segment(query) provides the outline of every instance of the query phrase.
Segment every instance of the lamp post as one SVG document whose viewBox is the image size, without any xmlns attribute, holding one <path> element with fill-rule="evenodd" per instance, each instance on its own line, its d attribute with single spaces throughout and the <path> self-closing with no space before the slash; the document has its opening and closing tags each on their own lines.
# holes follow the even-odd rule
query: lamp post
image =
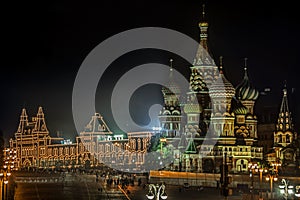
<svg viewBox="0 0 300 200">
<path fill-rule="evenodd" d="M 7 198 L 7 188 L 9 181 L 8 182 L 10 175 L 11 177 L 11 173 L 4 170 L 0 172 L 1 192 L 0 191 L 1 197 L 2 200 L 6 200 Z"/>
<path fill-rule="evenodd" d="M 249 163 L 248 166 L 249 172 L 249 176 L 251 179 L 251 184 L 250 189 L 251 195 L 251 199 L 253 199 L 254 182 L 254 172 L 258 172 L 258 167 L 257 163 Z"/>
<path fill-rule="evenodd" d="M 275 161 L 276 162 L 271 164 L 274 169 L 275 167 L 275 171 L 278 175 L 278 169 L 281 165 L 280 161 L 278 159 Z"/>
<path fill-rule="evenodd" d="M 287 200 L 289 195 L 289 194 L 293 194 L 294 193 L 293 190 L 294 187 L 292 185 L 288 185 L 288 181 L 286 179 L 282 179 L 281 183 L 283 184 L 281 185 L 279 185 L 280 190 L 280 194 L 282 194 L 285 200 Z"/>
<path fill-rule="evenodd" d="M 270 181 L 270 187 L 271 195 L 271 199 L 273 199 L 273 181 L 277 181 L 278 179 L 276 174 L 270 174 L 266 177 L 266 181 Z"/>
<path fill-rule="evenodd" d="M 145 196 L 150 200 L 154 199 L 155 200 L 159 200 L 160 198 L 164 200 L 167 199 L 167 195 L 165 191 L 165 186 L 162 182 L 162 184 L 158 185 L 160 184 L 149 184 L 149 191 L 147 195 Z"/>
<path fill-rule="evenodd" d="M 12 174 L 12 171 L 16 169 L 15 167 L 16 151 L 8 148 L 4 150 L 4 160 L 3 158 L 4 163 L 3 166 L 0 166 L 0 196 L 2 200 L 4 200 L 8 199 L 8 186 L 9 180 Z"/>
<path fill-rule="evenodd" d="M 263 176 L 263 172 L 267 173 L 269 171 L 266 169 L 260 168 L 258 169 L 259 173 L 259 177 L 260 185 L 259 184 L 260 188 L 259 199 L 262 199 L 262 184 Z"/>
</svg>

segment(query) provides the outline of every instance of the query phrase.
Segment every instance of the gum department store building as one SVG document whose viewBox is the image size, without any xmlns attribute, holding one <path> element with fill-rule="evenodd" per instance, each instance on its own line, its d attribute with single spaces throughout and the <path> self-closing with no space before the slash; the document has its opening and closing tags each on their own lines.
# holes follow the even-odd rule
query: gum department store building
<svg viewBox="0 0 300 200">
<path fill-rule="evenodd" d="M 219 172 L 226 151 L 229 170 L 233 172 L 243 172 L 248 171 L 248 163 L 266 159 L 272 163 L 277 162 L 298 168 L 299 164 L 295 161 L 299 158 L 299 145 L 295 144 L 297 136 L 294 131 L 290 112 L 288 108 L 287 91 L 285 87 L 281 108 L 279 112 L 279 116 L 274 135 L 274 147 L 267 155 L 263 155 L 263 147 L 258 146 L 257 118 L 254 112 L 254 107 L 259 93 L 251 83 L 248 76 L 246 60 L 244 74 L 240 84 L 236 88 L 230 83 L 223 72 L 221 59 L 219 68 L 211 57 L 208 45 L 208 23 L 203 16 L 203 20 L 199 23 L 200 33 L 200 46 L 190 69 L 190 89 L 186 96 L 186 102 L 182 104 L 178 98 L 183 95 L 172 76 L 172 66 L 168 83 L 162 90 L 164 98 L 164 104 L 159 116 L 161 130 L 158 137 L 154 135 L 154 131 L 137 132 L 127 133 L 123 135 L 117 135 L 111 132 L 101 115 L 97 113 L 93 116 L 82 132 L 76 137 L 76 141 L 72 143 L 58 137 L 51 137 L 47 128 L 42 106 L 38 110 L 37 115 L 30 120 L 24 108 L 21 113 L 19 125 L 15 134 L 10 140 L 10 147 L 17 151 L 17 168 L 27 167 L 48 168 L 64 167 L 69 168 L 98 166 L 100 162 L 114 166 L 143 169 L 143 164 L 147 162 L 147 152 L 154 149 L 159 152 L 166 148 L 172 156 L 172 162 L 166 168 L 171 170 L 201 172 Z M 205 142 L 205 138 L 209 133 L 210 143 Z"/>
</svg>

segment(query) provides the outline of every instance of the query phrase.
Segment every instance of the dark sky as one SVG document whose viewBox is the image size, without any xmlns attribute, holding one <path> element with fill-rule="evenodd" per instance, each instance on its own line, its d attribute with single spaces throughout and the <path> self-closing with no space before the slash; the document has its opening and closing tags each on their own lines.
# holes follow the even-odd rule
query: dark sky
<svg viewBox="0 0 300 200">
<path fill-rule="evenodd" d="M 248 68 L 251 81 L 261 91 L 266 87 L 271 87 L 271 92 L 266 96 L 260 96 L 257 107 L 259 113 L 264 105 L 274 107 L 276 113 L 281 101 L 283 83 L 286 79 L 290 96 L 290 102 L 295 120 L 299 119 L 300 112 L 295 103 L 300 91 L 297 84 L 300 46 L 299 38 L 300 34 L 299 22 L 297 20 L 297 6 L 291 1 L 276 3 L 263 4 L 259 1 L 243 1 L 237 4 L 233 1 L 199 1 L 192 0 L 183 2 L 165 1 L 128 1 L 105 3 L 101 1 L 89 2 L 90 1 L 68 2 L 61 1 L 44 3 L 16 2 L 3 4 L 1 11 L 1 41 L 2 54 L 0 88 L 1 93 L 0 116 L 0 128 L 7 137 L 11 137 L 17 128 L 21 108 L 26 107 L 29 115 L 34 117 L 39 106 L 43 106 L 48 126 L 52 135 L 61 130 L 66 138 L 76 136 L 76 131 L 72 120 L 72 88 L 78 70 L 82 62 L 92 49 L 104 40 L 122 31 L 140 27 L 153 26 L 169 28 L 179 31 L 197 40 L 199 39 L 198 23 L 201 17 L 202 3 L 206 3 L 206 10 L 209 23 L 209 45 L 215 61 L 221 54 L 224 58 L 225 75 L 235 87 L 241 80 L 243 75 L 243 58 L 248 56 Z M 170 56 L 174 57 L 174 67 L 185 74 L 189 75 L 189 68 L 185 61 L 169 53 L 155 50 L 133 52 L 118 59 L 110 68 L 102 85 L 103 89 L 101 93 L 97 93 L 96 100 L 101 99 L 101 104 L 97 107 L 113 130 L 114 125 L 107 105 L 110 101 L 110 91 L 114 80 L 131 68 L 144 63 L 155 62 L 167 64 Z M 159 90 L 157 86 L 144 86 L 144 90 L 158 90 L 150 95 L 136 95 L 136 101 L 139 111 L 144 111 L 153 103 L 161 102 Z M 145 116 L 143 112 L 135 114 L 134 119 L 141 123 L 147 122 L 147 118 L 136 116 Z M 292 87 L 295 92 L 291 94 Z"/>
</svg>

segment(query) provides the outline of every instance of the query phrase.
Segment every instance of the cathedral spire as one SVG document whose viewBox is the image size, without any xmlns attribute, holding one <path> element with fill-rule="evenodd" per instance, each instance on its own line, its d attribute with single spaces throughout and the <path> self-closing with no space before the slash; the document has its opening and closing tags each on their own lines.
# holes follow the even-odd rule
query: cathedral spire
<svg viewBox="0 0 300 200">
<path fill-rule="evenodd" d="M 284 113 L 289 112 L 288 102 L 287 95 L 287 85 L 285 80 L 284 84 L 283 93 L 283 97 L 280 109 L 280 113 Z"/>
<path fill-rule="evenodd" d="M 246 80 L 247 79 L 248 81 L 247 65 L 247 61 L 248 59 L 246 56 L 244 59 L 244 80 Z"/>
<path fill-rule="evenodd" d="M 219 59 L 220 64 L 219 69 L 219 73 L 222 74 L 223 74 L 223 56 L 220 56 Z"/>
<path fill-rule="evenodd" d="M 205 4 L 203 4 L 202 7 L 202 20 L 205 20 Z"/>
<path fill-rule="evenodd" d="M 202 18 L 199 23 L 200 33 L 200 43 L 193 65 L 199 65 L 197 66 L 204 65 L 214 65 L 214 62 L 210 55 L 210 52 L 208 46 L 208 40 L 207 42 L 208 36 L 208 25 L 209 25 L 206 19 L 205 10 L 205 4 L 203 4 L 202 9 Z"/>
<path fill-rule="evenodd" d="M 170 59 L 170 79 L 173 78 L 173 59 Z"/>
<path fill-rule="evenodd" d="M 283 91 L 283 95 L 281 104 L 279 114 L 277 126 L 276 125 L 277 130 L 285 131 L 288 130 L 292 129 L 293 127 L 291 115 L 289 109 L 288 102 L 287 89 L 286 82 L 285 80 Z"/>
</svg>

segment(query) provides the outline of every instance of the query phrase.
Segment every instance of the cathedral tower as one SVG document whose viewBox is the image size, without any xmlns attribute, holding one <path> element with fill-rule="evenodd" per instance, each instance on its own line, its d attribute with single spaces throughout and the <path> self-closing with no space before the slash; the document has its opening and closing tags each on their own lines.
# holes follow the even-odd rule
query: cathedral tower
<svg viewBox="0 0 300 200">
<path fill-rule="evenodd" d="M 162 89 L 162 91 L 164 99 L 164 105 L 160 113 L 159 118 L 161 125 L 163 137 L 175 137 L 181 130 L 182 113 L 181 109 L 180 100 L 180 94 L 181 92 L 179 87 L 175 82 L 173 78 L 173 61 L 171 58 L 170 63 L 170 67 L 169 82 Z"/>
<path fill-rule="evenodd" d="M 279 144 L 277 145 L 285 147 L 288 145 L 295 139 L 294 131 L 291 114 L 289 110 L 288 102 L 287 89 L 285 84 L 283 91 L 283 95 L 280 109 L 278 117 L 276 126 L 276 130 L 274 133 L 274 144 Z"/>
<path fill-rule="evenodd" d="M 193 64 L 190 68 L 191 69 L 190 80 L 190 91 L 187 95 L 189 99 L 193 99 L 195 95 L 196 96 L 198 103 L 201 107 L 201 111 L 200 118 L 204 123 L 205 126 L 204 129 L 205 132 L 210 122 L 211 108 L 211 101 L 209 95 L 209 89 L 213 81 L 217 80 L 218 74 L 218 68 L 215 64 L 210 52 L 208 45 L 208 27 L 209 25 L 206 19 L 204 6 L 203 5 L 202 18 L 199 23 L 200 33 L 200 43 Z"/>
</svg>

